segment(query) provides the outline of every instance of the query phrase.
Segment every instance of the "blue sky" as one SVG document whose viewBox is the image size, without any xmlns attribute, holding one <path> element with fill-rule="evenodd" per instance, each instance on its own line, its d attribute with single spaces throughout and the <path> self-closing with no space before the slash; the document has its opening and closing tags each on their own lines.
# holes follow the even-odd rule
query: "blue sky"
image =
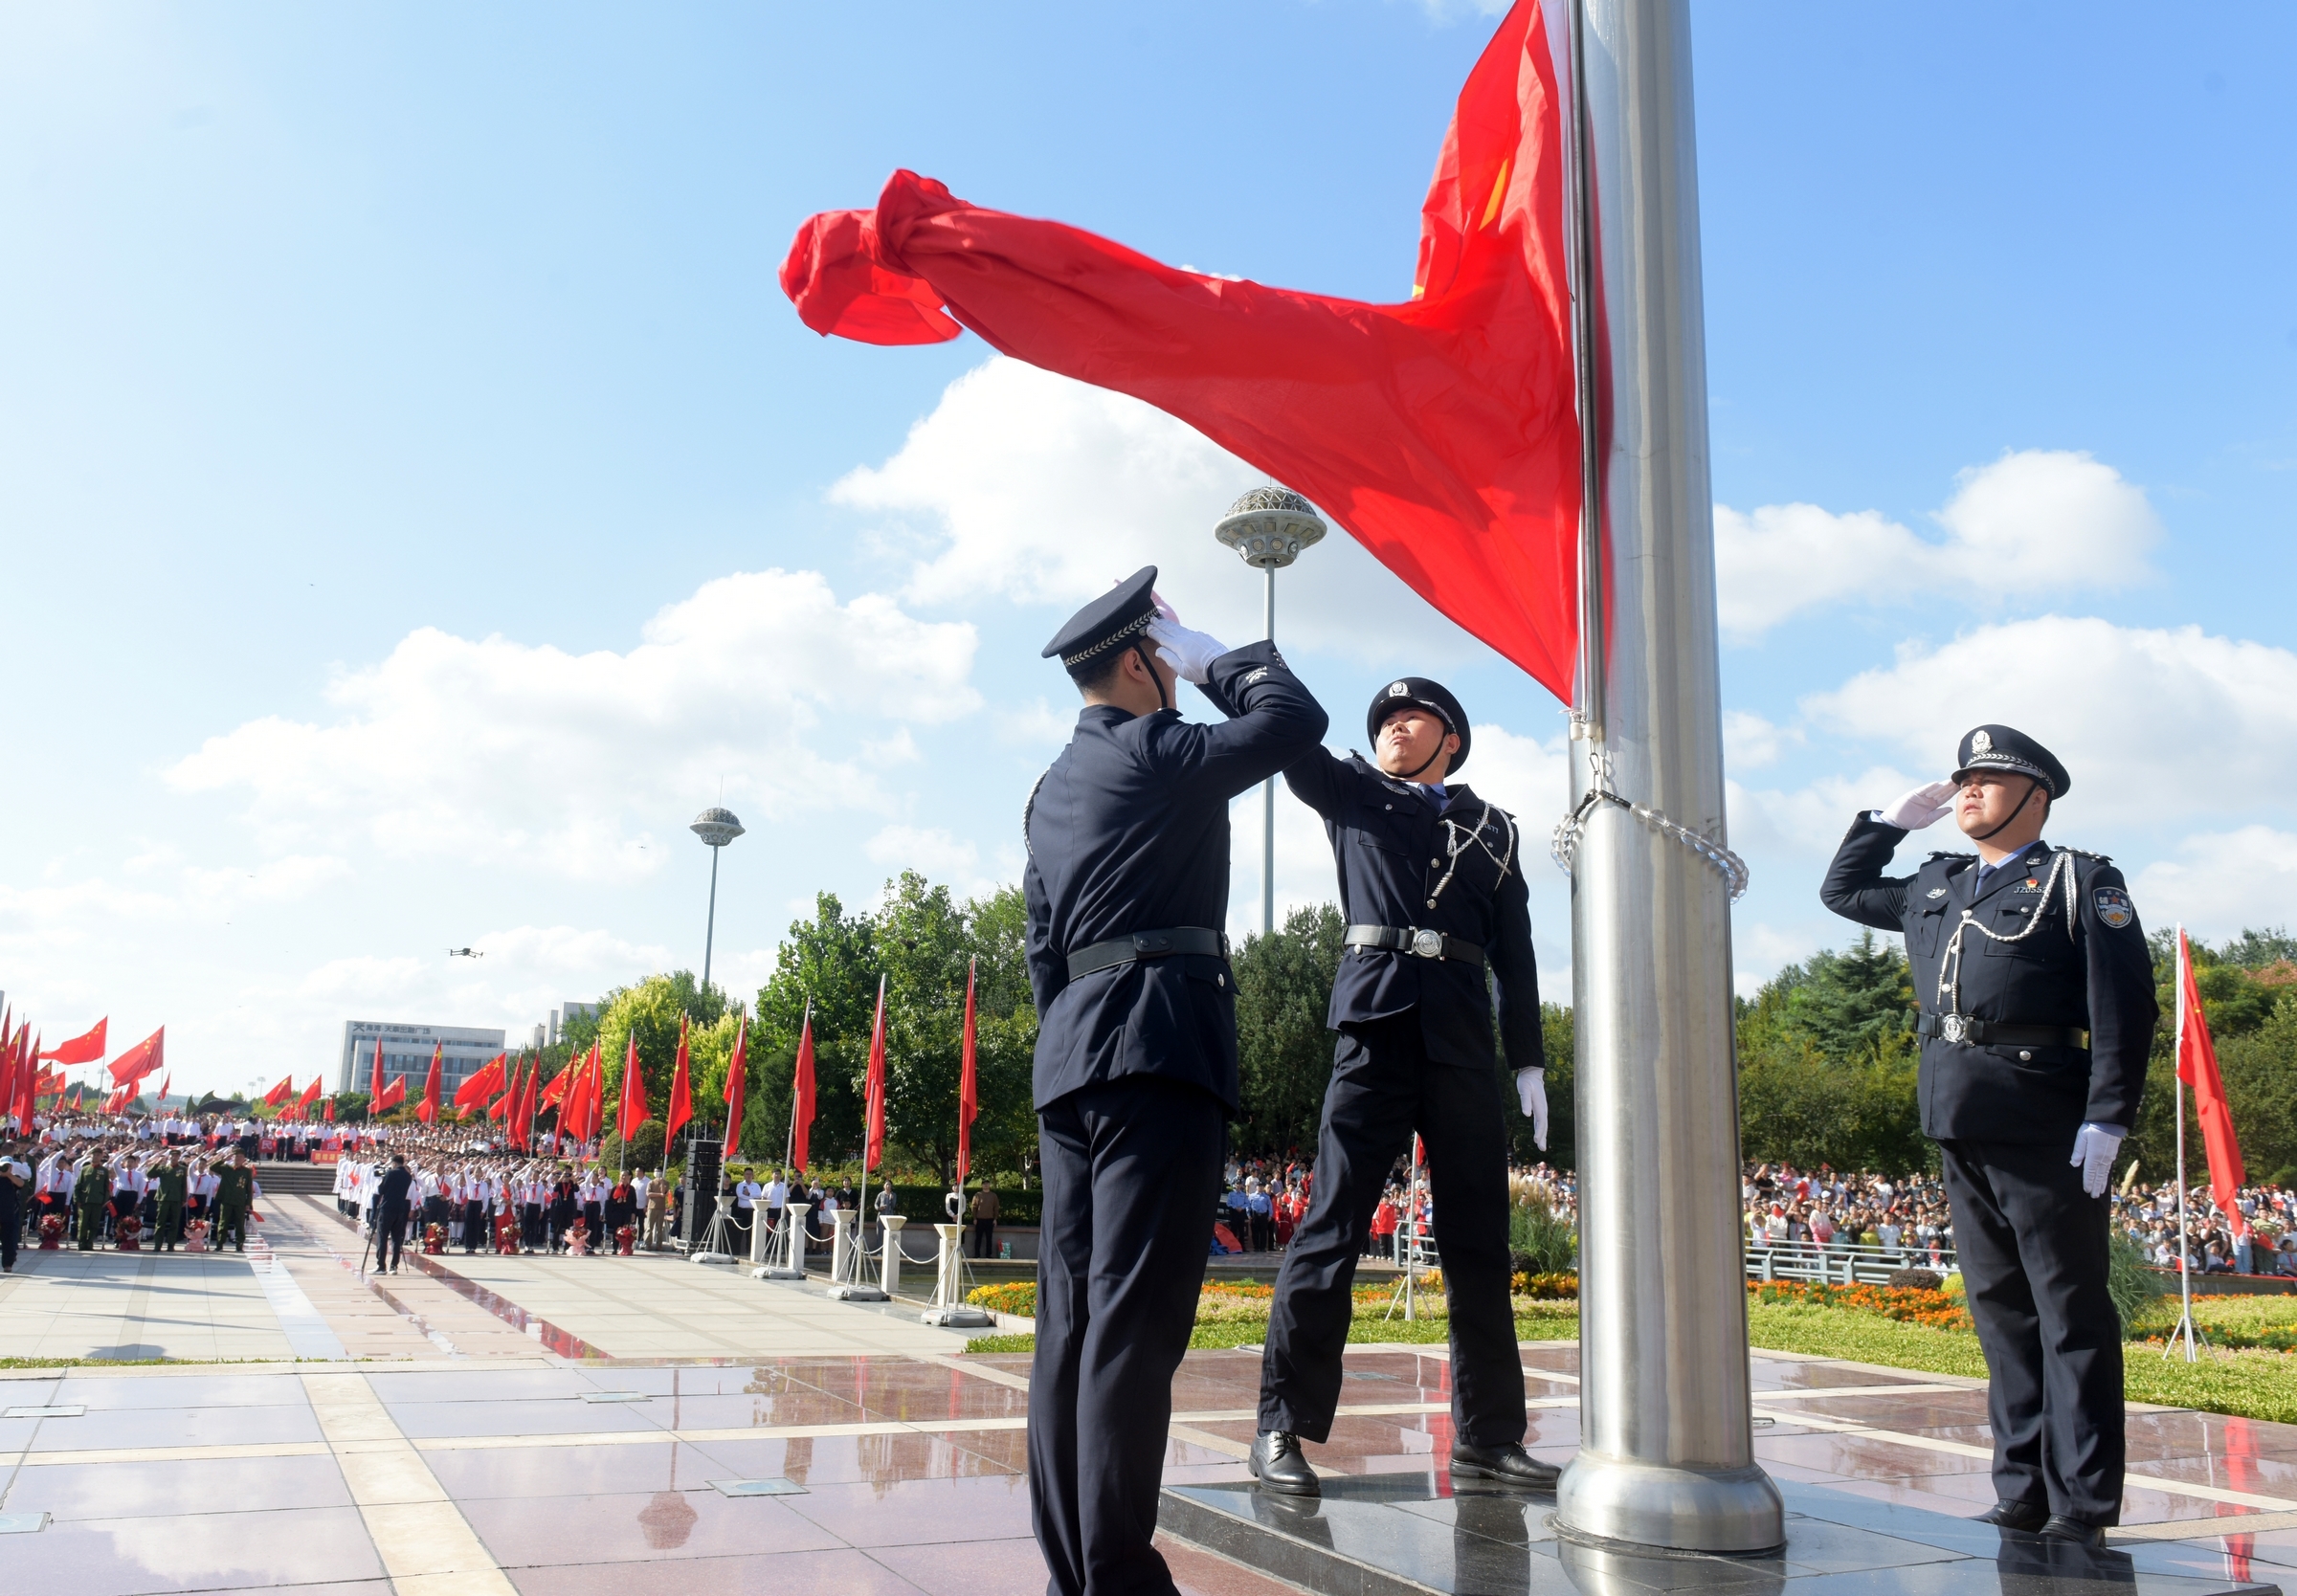
<svg viewBox="0 0 2297 1596">
<path fill-rule="evenodd" d="M 861 902 L 905 862 L 971 891 L 1015 876 L 1019 800 L 1060 742 L 1073 699 L 1036 654 L 1064 610 L 1108 577 L 1157 559 L 1185 615 L 1240 642 L 1258 626 L 1252 576 L 1210 544 L 1209 524 L 1253 475 L 1151 411 L 989 359 L 978 341 L 900 351 L 821 341 L 798 325 L 772 278 L 792 229 L 812 210 L 866 204 L 896 165 L 936 175 L 971 200 L 1088 226 L 1173 262 L 1365 299 L 1408 292 L 1418 206 L 1450 103 L 1492 17 L 1388 0 L 1128 7 L 16 7 L 0 15 L 0 676 L 13 778 L 0 791 L 0 985 L 55 1037 L 108 1012 L 120 1046 L 167 1023 L 178 1086 L 231 1086 L 324 1068 L 348 1017 L 510 1026 L 657 967 L 698 964 L 707 857 L 683 822 L 722 796 L 752 828 L 725 856 L 718 969 L 753 988 L 786 922 L 821 887 Z M 2284 9 L 1931 8 L 1746 5 L 1694 7 L 1708 350 L 1735 840 L 1757 873 L 1735 924 L 1741 985 L 1848 932 L 1815 904 L 1816 878 L 1850 810 L 1935 773 L 1967 724 L 2010 720 L 2059 748 L 2078 779 L 2052 834 L 2123 861 L 2150 923 L 2182 917 L 2211 936 L 2297 918 L 2297 645 L 2289 619 L 2297 486 L 2297 297 L 2290 292 L 2297 106 L 2269 72 L 2297 43 Z M 1279 632 L 1349 743 L 1372 687 L 1406 667 L 1446 676 L 1492 735 L 1468 772 L 1543 837 L 1562 800 L 1555 706 L 1335 538 L 1285 579 Z M 1291 902 L 1329 893 L 1320 836 L 1288 800 L 1278 889 Z M 1555 996 L 1570 959 L 1562 876 L 1534 857 L 1535 916 Z M 1259 898 L 1253 830 L 1239 829 L 1238 924 Z"/>
</svg>

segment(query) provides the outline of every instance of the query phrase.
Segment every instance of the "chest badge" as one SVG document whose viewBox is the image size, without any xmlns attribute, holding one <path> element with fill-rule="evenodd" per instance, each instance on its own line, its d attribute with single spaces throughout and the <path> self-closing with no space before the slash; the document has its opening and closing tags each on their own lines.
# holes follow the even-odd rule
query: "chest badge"
<svg viewBox="0 0 2297 1596">
<path fill-rule="evenodd" d="M 1935 899 L 1947 896 L 1948 889 L 1941 887 L 1931 889 L 1927 895 L 1928 898 Z"/>
</svg>

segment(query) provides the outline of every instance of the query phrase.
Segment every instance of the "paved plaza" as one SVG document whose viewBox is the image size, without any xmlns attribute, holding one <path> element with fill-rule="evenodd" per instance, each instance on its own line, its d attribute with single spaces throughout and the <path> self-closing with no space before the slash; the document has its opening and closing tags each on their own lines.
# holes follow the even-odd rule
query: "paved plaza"
<svg viewBox="0 0 2297 1596">
<path fill-rule="evenodd" d="M 118 1366 L 0 1369 L 0 1559 L 10 1588 L 95 1596 L 295 1587 L 321 1593 L 570 1596 L 733 1591 L 1033 1593 L 1043 1589 L 1023 1474 L 1028 1358 L 964 1355 L 962 1338 L 917 1324 L 914 1308 L 873 1309 L 673 1259 L 434 1258 L 379 1279 L 359 1271 L 358 1237 L 323 1199 L 275 1199 L 247 1255 L 30 1252 L 0 1288 L 0 1357 L 108 1359 Z M 2185 1596 L 2297 1581 L 2297 1428 L 2173 1410 L 2133 1408 L 2126 1526 L 2078 1568 L 1966 1521 L 1991 1496 L 1982 1390 L 1974 1383 L 1776 1354 L 1757 1355 L 1757 1454 L 1790 1496 L 1791 1545 L 1778 1559 L 1655 1563 L 1561 1546 L 1545 1521 L 1551 1500 L 1452 1489 L 1446 1364 L 1430 1348 L 1351 1348 L 1320 1504 L 1276 1501 L 1250 1489 L 1239 1461 L 1252 1437 L 1260 1357 L 1253 1349 L 1191 1353 L 1176 1385 L 1161 1541 L 1185 1590 L 1205 1593 L 1723 1589 L 2044 1593 L 2114 1587 Z M 1526 1345 L 1534 1452 L 1560 1462 L 1577 1443 L 1576 1347 Z"/>
</svg>

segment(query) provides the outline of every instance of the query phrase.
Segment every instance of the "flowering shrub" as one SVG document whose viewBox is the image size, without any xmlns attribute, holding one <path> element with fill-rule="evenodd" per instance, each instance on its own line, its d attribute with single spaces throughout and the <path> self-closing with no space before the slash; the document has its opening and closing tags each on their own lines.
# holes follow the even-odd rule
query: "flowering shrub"
<svg viewBox="0 0 2297 1596">
<path fill-rule="evenodd" d="M 1577 1299 L 1579 1293 L 1579 1279 L 1575 1273 L 1550 1273 L 1530 1274 L 1518 1273 L 1512 1278 L 1512 1293 L 1517 1296 L 1545 1300 Z"/>
<path fill-rule="evenodd" d="M 1846 1309 L 1938 1329 L 1968 1330 L 1974 1327 L 1966 1305 L 1943 1292 L 1910 1287 L 1896 1288 L 1867 1284 L 1843 1285 L 1778 1280 L 1748 1282 L 1751 1301 L 1767 1304 L 1794 1304 Z"/>
<path fill-rule="evenodd" d="M 1033 1319 L 1037 1309 L 1037 1284 L 1033 1281 L 1020 1281 L 978 1286 L 968 1295 L 967 1301 L 995 1312 Z"/>
</svg>

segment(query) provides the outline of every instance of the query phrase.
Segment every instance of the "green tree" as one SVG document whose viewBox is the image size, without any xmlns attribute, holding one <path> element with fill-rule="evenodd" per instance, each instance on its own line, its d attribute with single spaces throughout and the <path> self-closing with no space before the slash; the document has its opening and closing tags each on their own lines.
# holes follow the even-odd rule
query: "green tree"
<svg viewBox="0 0 2297 1596">
<path fill-rule="evenodd" d="M 1332 1072 L 1334 1038 L 1327 1027 L 1331 989 L 1344 946 L 1345 924 L 1336 906 L 1328 903 L 1292 911 L 1281 931 L 1247 937 L 1234 959 L 1239 1073 L 1239 1116 L 1231 1135 L 1237 1151 L 1248 1155 L 1310 1155 L 1316 1144 L 1323 1099 Z"/>
<path fill-rule="evenodd" d="M 2191 942 L 2197 990 L 2216 1052 L 2246 1173 L 2251 1181 L 2284 1185 L 2297 1180 L 2297 971 L 2286 964 L 2290 940 L 2284 931 L 2248 929 L 2220 947 Z M 2175 1078 L 2174 933 L 2164 929 L 2150 935 L 2160 1014 L 2149 1061 L 2148 1081 L 2137 1122 L 2125 1149 L 2151 1182 L 2173 1178 L 2176 1160 L 2176 1098 L 2187 1093 L 2187 1164 L 2189 1180 L 2204 1180 L 2205 1164 L 2188 1090 Z"/>
<path fill-rule="evenodd" d="M 1868 932 L 1844 952 L 1821 951 L 1803 965 L 1788 965 L 1738 1008 L 1737 1045 L 1743 1154 L 1751 1160 L 1901 1172 L 1927 1167 L 1935 1160 L 1934 1147 L 1921 1135 L 1916 1090 L 1919 1052 L 1912 1032 L 1913 998 L 1905 956 Z"/>
<path fill-rule="evenodd" d="M 702 988 L 689 970 L 654 976 L 603 996 L 590 1036 L 599 1047 L 604 1071 L 602 1160 L 613 1167 L 626 1162 L 618 1134 L 620 1097 L 628 1049 L 635 1038 L 655 1133 L 652 1147 L 658 1159 L 662 1119 L 667 1107 L 682 1021 L 688 1040 L 690 1086 L 697 1121 L 724 1123 L 720 1101 L 741 1012 L 718 987 Z M 632 1151 L 643 1152 L 647 1145 L 642 1128 Z M 673 1150 L 673 1159 L 682 1159 L 682 1151 Z"/>
</svg>

